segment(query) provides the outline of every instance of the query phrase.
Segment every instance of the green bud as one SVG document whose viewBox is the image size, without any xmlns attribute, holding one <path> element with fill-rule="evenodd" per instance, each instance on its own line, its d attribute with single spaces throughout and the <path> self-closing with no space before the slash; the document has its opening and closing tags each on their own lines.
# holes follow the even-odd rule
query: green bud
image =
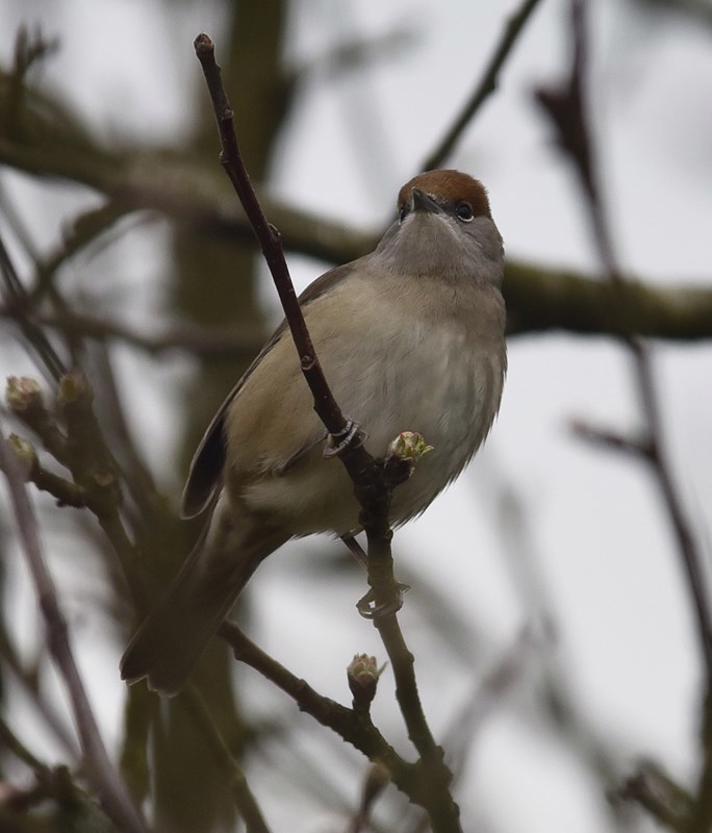
<svg viewBox="0 0 712 833">
<path fill-rule="evenodd" d="M 84 376 L 80 371 L 72 371 L 62 377 L 59 384 L 58 401 L 61 406 L 72 404 L 90 395 L 90 389 Z"/>
<path fill-rule="evenodd" d="M 13 433 L 6 439 L 6 444 L 11 452 L 13 453 L 20 468 L 24 479 L 29 480 L 33 469 L 38 465 L 38 460 L 36 452 L 32 444 L 27 440 Z"/>
<path fill-rule="evenodd" d="M 10 410 L 18 414 L 26 412 L 37 406 L 42 406 L 43 402 L 40 386 L 36 380 L 28 377 L 16 377 L 12 376 L 7 379 L 6 394 L 6 401 Z"/>
<path fill-rule="evenodd" d="M 347 675 L 349 687 L 353 696 L 355 707 L 367 708 L 375 696 L 380 672 L 378 668 L 376 658 L 365 654 L 355 655 L 347 670 Z"/>
<path fill-rule="evenodd" d="M 433 446 L 428 445 L 423 435 L 418 432 L 406 431 L 400 433 L 396 439 L 389 446 L 387 456 L 414 463 L 418 461 L 421 457 L 433 450 Z"/>
</svg>

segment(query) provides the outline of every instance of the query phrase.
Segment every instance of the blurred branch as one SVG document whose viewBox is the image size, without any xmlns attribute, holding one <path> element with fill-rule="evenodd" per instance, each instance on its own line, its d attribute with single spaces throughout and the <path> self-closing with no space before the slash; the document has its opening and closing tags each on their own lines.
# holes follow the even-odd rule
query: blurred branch
<svg viewBox="0 0 712 833">
<path fill-rule="evenodd" d="M 62 240 L 48 256 L 36 263 L 35 281 L 29 293 L 28 302 L 35 307 L 49 290 L 57 272 L 62 265 L 105 232 L 130 210 L 116 201 L 110 200 L 99 207 L 85 211 L 72 220 L 64 232 Z"/>
<path fill-rule="evenodd" d="M 587 199 L 591 225 L 611 288 L 625 298 L 625 280 L 618 267 L 603 203 L 589 127 L 584 76 L 586 67 L 584 6 L 575 0 L 572 4 L 572 37 L 574 48 L 571 72 L 567 85 L 557 89 L 540 90 L 537 97 L 557 128 L 559 143 L 574 164 Z M 634 333 L 621 327 L 620 333 L 634 360 L 635 378 L 647 424 L 648 436 L 644 442 L 648 449 L 647 455 L 653 467 L 678 543 L 697 617 L 699 638 L 709 684 L 712 689 L 712 611 L 708 598 L 702 557 L 674 483 L 671 467 L 666 453 L 663 426 L 656 393 L 650 356 L 644 344 L 634 337 Z"/>
<path fill-rule="evenodd" d="M 47 770 L 45 766 L 26 746 L 17 736 L 8 725 L 4 719 L 0 716 L 0 745 L 11 752 L 16 758 L 35 771 L 42 771 Z"/>
<path fill-rule="evenodd" d="M 175 153 L 131 147 L 108 151 L 91 138 L 65 111 L 33 90 L 27 93 L 33 104 L 31 121 L 33 128 L 22 140 L 5 134 L 0 126 L 0 163 L 34 176 L 64 179 L 83 184 L 102 193 L 122 211 L 154 210 L 177 220 L 189 222 L 206 233 L 224 237 L 241 244 L 254 244 L 253 232 L 241 208 L 232 203 L 208 166 Z M 712 338 L 712 288 L 679 285 L 657 286 L 626 280 L 625 291 L 617 293 L 605 282 L 595 281 L 576 271 L 543 267 L 510 258 L 506 265 L 504 288 L 510 335 L 561 329 L 583 334 L 616 334 L 622 330 L 654 337 L 686 340 Z M 274 199 L 258 189 L 259 199 L 266 213 L 281 230 L 287 250 L 335 263 L 353 260 L 374 248 L 381 232 L 351 228 Z M 2 76 L 0 72 L 0 109 L 2 113 Z"/>
<path fill-rule="evenodd" d="M 636 332 L 641 336 L 679 340 L 695 340 L 712 338 L 712 288 L 673 284 L 658 286 L 627 279 L 623 292 L 618 291 L 608 283 L 585 276 L 573 270 L 538 267 L 511 260 L 506 264 L 503 290 L 508 309 L 508 333 L 513 335 L 562 330 L 583 335 L 618 335 L 622 332 Z"/>
<path fill-rule="evenodd" d="M 653 453 L 653 449 L 648 439 L 634 436 L 626 436 L 614 430 L 593 425 L 580 419 L 575 419 L 570 422 L 571 430 L 578 438 L 595 445 L 611 450 L 622 451 L 650 461 Z"/>
<path fill-rule="evenodd" d="M 59 42 L 58 38 L 45 39 L 38 25 L 31 35 L 26 25 L 21 25 L 16 36 L 14 48 L 14 64 L 13 71 L 9 79 L 7 104 L 4 115 L 12 129 L 16 129 L 21 122 L 21 117 L 25 92 L 25 84 L 27 75 L 32 66 L 58 50 Z"/>
<path fill-rule="evenodd" d="M 65 371 L 65 365 L 41 329 L 35 324 L 29 320 L 22 310 L 27 294 L 20 280 L 11 258 L 3 240 L 0 235 L 0 270 L 4 287 L 3 296 L 9 304 L 19 308 L 15 319 L 23 335 L 33 351 L 37 353 L 42 367 L 47 369 L 52 378 L 57 381 Z"/>
<path fill-rule="evenodd" d="M 303 79 L 315 76 L 331 81 L 349 73 L 360 71 L 378 61 L 390 61 L 401 58 L 404 52 L 413 46 L 417 36 L 417 32 L 405 24 L 367 37 L 357 37 L 338 43 L 317 55 L 291 69 L 291 83 L 299 82 Z"/>
<path fill-rule="evenodd" d="M 500 72 L 527 23 L 539 0 L 524 0 L 519 9 L 508 17 L 501 37 L 481 77 L 467 102 L 436 147 L 426 158 L 419 169 L 424 171 L 440 168 L 451 154 L 464 131 L 471 123 L 484 102 L 496 89 Z"/>
<path fill-rule="evenodd" d="M 701 743 L 704 759 L 697 797 L 689 826 L 690 833 L 708 833 L 712 826 L 712 611 L 704 559 L 674 481 L 671 464 L 667 453 L 662 418 L 659 408 L 651 359 L 647 347 L 630 331 L 620 330 L 620 336 L 633 358 L 636 385 L 647 426 L 647 436 L 643 442 L 677 540 L 678 550 L 685 572 L 696 618 L 698 637 L 706 674 L 706 692 L 701 731 Z M 596 158 L 589 121 L 586 81 L 587 51 L 585 7 L 581 0 L 571 0 L 571 37 L 573 52 L 569 79 L 559 87 L 539 90 L 538 99 L 555 127 L 559 144 L 574 166 L 584 193 L 592 231 L 610 286 L 621 298 L 625 298 L 625 280 L 620 271 L 602 198 Z"/>
<path fill-rule="evenodd" d="M 66 309 L 62 312 L 46 313 L 33 310 L 23 314 L 24 318 L 39 326 L 49 327 L 66 334 L 99 341 L 118 341 L 155 356 L 172 351 L 183 351 L 202 356 L 237 357 L 252 358 L 263 342 L 258 332 L 236 332 L 227 329 L 223 331 L 187 324 L 183 324 L 154 332 L 143 332 L 135 327 L 114 319 Z M 13 306 L 0 307 L 0 318 L 14 319 L 18 314 Z"/>
<path fill-rule="evenodd" d="M 139 812 L 133 805 L 124 785 L 113 768 L 105 748 L 71 649 L 66 621 L 60 609 L 54 584 L 44 561 L 35 516 L 22 481 L 22 476 L 0 430 L 0 464 L 8 483 L 10 495 L 25 556 L 34 582 L 39 604 L 45 621 L 49 648 L 67 689 L 87 766 L 87 777 L 93 782 L 107 815 L 122 829 L 130 833 L 146 833 L 147 828 Z"/>
<path fill-rule="evenodd" d="M 14 647 L 10 642 L 3 628 L 0 632 L 0 657 L 2 661 L 2 671 L 10 673 L 26 697 L 27 701 L 32 703 L 37 712 L 42 718 L 65 753 L 73 760 L 79 757 L 80 751 L 73 736 L 66 726 L 63 719 L 54 703 L 45 700 L 40 695 L 35 677 L 25 669 Z"/>
<path fill-rule="evenodd" d="M 371 765 L 368 770 L 362 788 L 359 808 L 347 827 L 347 833 L 361 833 L 368 828 L 372 810 L 374 803 L 390 780 L 390 772 L 382 765 L 377 763 Z"/>
<path fill-rule="evenodd" d="M 76 126 L 62 110 L 56 114 L 42 97 L 33 112 L 34 131 L 22 140 L 0 133 L 0 163 L 35 176 L 65 179 L 86 185 L 105 195 L 116 206 L 117 216 L 124 211 L 154 210 L 176 220 L 187 221 L 197 229 L 244 244 L 254 244 L 253 231 L 242 210 L 227 198 L 223 188 L 203 163 L 170 153 L 130 147 L 110 152 L 98 145 L 85 131 Z M 657 287 L 627 280 L 625 292 L 616 296 L 610 286 L 572 270 L 547 268 L 509 258 L 505 272 L 504 287 L 510 334 L 562 329 L 584 334 L 614 334 L 622 327 L 642 335 L 685 340 L 712 338 L 712 289 L 677 285 Z M 273 199 L 260 190 L 258 195 L 266 213 L 281 230 L 287 250 L 338 264 L 352 260 L 373 249 L 381 233 L 347 227 Z M 2 108 L 2 87 L 0 83 L 0 112 Z M 52 153 L 43 143 L 51 142 Z"/>
<path fill-rule="evenodd" d="M 610 800 L 614 802 L 632 801 L 637 803 L 656 819 L 658 823 L 677 833 L 688 833 L 694 805 L 693 797 L 672 780 L 658 765 L 648 760 L 641 763 L 636 773 L 627 779 L 620 788 L 610 793 Z"/>
</svg>

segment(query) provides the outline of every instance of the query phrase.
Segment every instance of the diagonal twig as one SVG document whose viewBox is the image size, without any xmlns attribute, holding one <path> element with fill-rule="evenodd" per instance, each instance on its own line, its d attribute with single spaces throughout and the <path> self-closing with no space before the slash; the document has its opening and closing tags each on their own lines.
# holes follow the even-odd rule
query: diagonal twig
<svg viewBox="0 0 712 833">
<path fill-rule="evenodd" d="M 519 9 L 508 18 L 502 35 L 487 65 L 483 74 L 465 105 L 440 141 L 423 162 L 420 170 L 432 170 L 440 167 L 450 155 L 465 129 L 470 124 L 485 101 L 496 90 L 499 74 L 536 6 L 540 0 L 524 0 Z"/>
<path fill-rule="evenodd" d="M 398 481 L 389 480 L 386 466 L 374 460 L 362 444 L 363 436 L 357 426 L 344 416 L 326 381 L 308 331 L 285 261 L 281 239 L 276 229 L 267 222 L 242 161 L 234 126 L 234 115 L 222 83 L 220 69 L 216 62 L 213 43 L 207 35 L 201 33 L 194 41 L 195 52 L 201 64 L 210 94 L 221 140 L 221 162 L 241 202 L 258 240 L 271 273 L 300 359 L 302 372 L 314 398 L 314 408 L 332 438 L 339 457 L 353 481 L 356 496 L 362 508 L 360 519 L 368 539 L 368 579 L 378 606 L 384 608 L 391 604 L 399 590 L 394 578 L 390 543 L 392 535 L 388 521 L 391 492 Z M 428 788 L 421 797 L 436 833 L 461 831 L 458 809 L 449 792 L 451 774 L 443 760 L 442 752 L 433 739 L 420 702 L 414 670 L 414 659 L 406 645 L 395 612 L 373 618 L 395 671 L 397 699 L 411 739 L 428 771 Z"/>
</svg>

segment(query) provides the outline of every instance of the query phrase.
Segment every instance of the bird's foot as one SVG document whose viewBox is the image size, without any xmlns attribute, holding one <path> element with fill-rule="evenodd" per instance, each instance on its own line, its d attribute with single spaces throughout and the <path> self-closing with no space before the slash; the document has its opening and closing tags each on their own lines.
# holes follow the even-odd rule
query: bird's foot
<svg viewBox="0 0 712 833">
<path fill-rule="evenodd" d="M 379 602 L 376 598 L 376 593 L 372 587 L 356 604 L 357 610 L 362 617 L 372 620 L 377 620 L 389 615 L 393 614 L 400 610 L 404 602 L 403 597 L 411 588 L 407 584 L 396 582 L 394 586 L 393 594 L 389 600 Z"/>
</svg>

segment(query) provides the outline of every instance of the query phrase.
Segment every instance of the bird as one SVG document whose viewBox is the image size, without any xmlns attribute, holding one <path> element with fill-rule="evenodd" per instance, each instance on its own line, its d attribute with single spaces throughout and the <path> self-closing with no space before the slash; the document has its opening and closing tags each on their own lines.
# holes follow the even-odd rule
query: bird
<svg viewBox="0 0 712 833">
<path fill-rule="evenodd" d="M 410 179 L 399 191 L 397 216 L 371 253 L 326 272 L 309 285 L 298 300 L 328 384 L 343 413 L 362 428 L 365 447 L 374 458 L 383 458 L 394 439 L 403 431 L 418 432 L 433 449 L 419 460 L 411 477 L 393 491 L 389 521 L 396 527 L 421 514 L 436 496 L 460 474 L 487 436 L 499 410 L 506 372 L 505 305 L 501 290 L 504 267 L 504 243 L 492 217 L 487 191 L 480 181 L 456 169 L 426 171 Z M 174 579 L 132 638 L 120 663 L 121 677 L 131 684 L 146 677 L 150 689 L 169 695 L 177 694 L 260 562 L 290 539 L 327 532 L 348 540 L 359 532 L 359 509 L 352 483 L 340 461 L 328 453 L 330 439 L 316 414 L 289 328 L 283 321 L 217 411 L 193 457 L 182 499 L 182 517 L 206 516 L 203 535 Z"/>
</svg>

